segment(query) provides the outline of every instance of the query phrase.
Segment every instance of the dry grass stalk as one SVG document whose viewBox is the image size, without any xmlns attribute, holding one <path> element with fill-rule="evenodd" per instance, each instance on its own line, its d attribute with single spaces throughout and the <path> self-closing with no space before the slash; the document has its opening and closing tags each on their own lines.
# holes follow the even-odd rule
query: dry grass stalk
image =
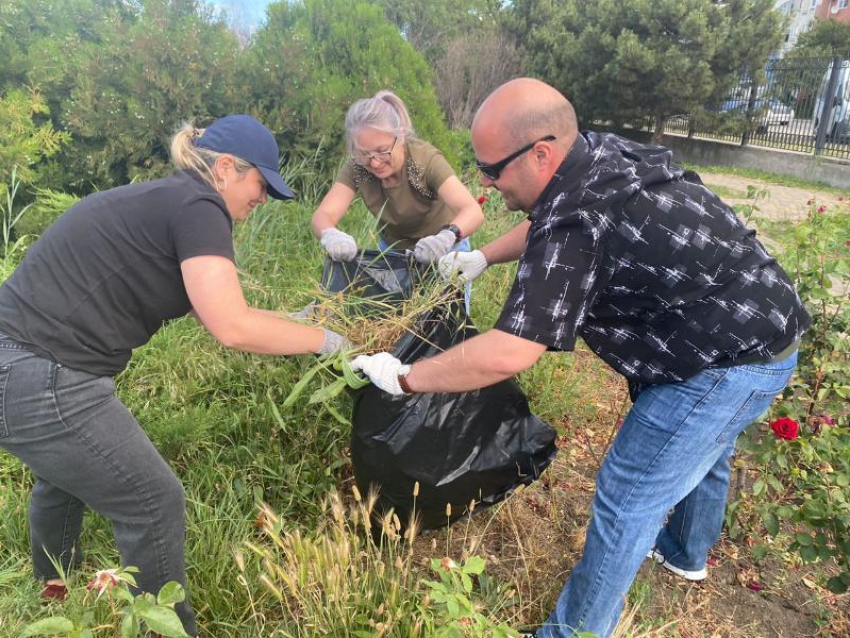
<svg viewBox="0 0 850 638">
<path fill-rule="evenodd" d="M 346 336 L 350 341 L 358 346 L 357 351 L 368 354 L 391 350 L 406 332 L 413 332 L 425 314 L 438 307 L 449 307 L 458 300 L 456 290 L 438 283 L 434 285 L 421 285 L 415 288 L 413 296 L 399 305 L 387 301 L 363 298 L 357 289 L 344 293 L 321 293 L 313 309 L 313 321 L 329 329 Z"/>
</svg>

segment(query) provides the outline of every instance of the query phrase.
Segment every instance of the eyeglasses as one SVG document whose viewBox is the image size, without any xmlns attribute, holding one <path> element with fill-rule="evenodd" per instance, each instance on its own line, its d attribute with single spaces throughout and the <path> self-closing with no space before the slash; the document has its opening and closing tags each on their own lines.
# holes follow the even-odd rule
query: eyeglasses
<svg viewBox="0 0 850 638">
<path fill-rule="evenodd" d="M 390 162 L 394 148 L 398 138 L 395 137 L 392 145 L 388 151 L 384 151 L 357 155 L 354 156 L 354 162 L 360 166 L 369 166 L 373 160 L 377 160 L 380 163 L 385 164 Z"/>
<path fill-rule="evenodd" d="M 476 160 L 476 168 L 486 177 L 492 181 L 497 181 L 501 173 L 508 164 L 533 148 L 537 143 L 547 141 L 553 141 L 557 138 L 553 135 L 549 135 L 532 142 L 518 150 L 510 155 L 499 161 L 491 164 L 487 164 Z"/>
</svg>

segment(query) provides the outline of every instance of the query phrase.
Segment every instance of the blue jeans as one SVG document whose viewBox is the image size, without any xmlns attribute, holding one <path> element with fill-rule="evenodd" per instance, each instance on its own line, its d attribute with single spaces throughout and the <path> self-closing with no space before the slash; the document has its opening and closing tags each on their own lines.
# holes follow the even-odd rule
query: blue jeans
<svg viewBox="0 0 850 638">
<path fill-rule="evenodd" d="M 589 631 L 606 638 L 614 631 L 627 593 L 648 551 L 656 544 L 670 564 L 690 571 L 705 567 L 708 552 L 720 535 L 729 486 L 731 457 L 738 434 L 763 413 L 790 379 L 797 361 L 796 352 L 782 361 L 725 368 L 710 368 L 681 383 L 650 386 L 641 393 L 625 419 L 599 471 L 583 555 L 570 574 L 555 609 L 537 635 L 547 638 L 573 635 L 574 631 Z"/>
<path fill-rule="evenodd" d="M 182 485 L 116 394 L 113 379 L 75 370 L 41 357 L 4 335 L 0 335 L 0 446 L 29 466 L 35 478 L 29 509 L 30 530 L 35 577 L 44 580 L 59 577 L 49 557 L 55 558 L 65 571 L 81 562 L 82 556 L 79 540 L 84 512 L 87 506 L 111 520 L 122 564 L 139 567 L 136 579 L 141 590 L 155 593 L 171 579 L 185 585 L 185 497 Z M 197 634 L 194 615 L 188 600 L 174 607 L 190 635 Z"/>
<path fill-rule="evenodd" d="M 470 309 L 472 285 L 471 282 L 464 285 L 464 303 L 467 316 L 470 314 Z M 468 236 L 456 244 L 452 249 L 452 251 L 468 252 L 471 251 L 471 246 L 469 238 Z M 382 238 L 380 238 L 378 244 L 378 249 L 383 252 L 393 246 L 387 242 Z"/>
</svg>

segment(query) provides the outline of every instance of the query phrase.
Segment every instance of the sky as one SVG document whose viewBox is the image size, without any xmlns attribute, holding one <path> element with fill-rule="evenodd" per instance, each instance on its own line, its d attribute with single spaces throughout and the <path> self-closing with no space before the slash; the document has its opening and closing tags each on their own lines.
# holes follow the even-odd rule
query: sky
<svg viewBox="0 0 850 638">
<path fill-rule="evenodd" d="M 274 0 L 206 0 L 209 4 L 215 7 L 223 9 L 232 17 L 235 22 L 252 30 L 259 26 L 265 18 L 265 9 Z"/>
</svg>

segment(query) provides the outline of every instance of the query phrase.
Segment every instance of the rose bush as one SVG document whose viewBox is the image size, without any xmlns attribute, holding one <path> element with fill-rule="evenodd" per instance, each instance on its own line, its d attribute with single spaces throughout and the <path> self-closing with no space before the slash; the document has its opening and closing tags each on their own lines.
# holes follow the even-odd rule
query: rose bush
<svg viewBox="0 0 850 638">
<path fill-rule="evenodd" d="M 772 239 L 780 241 L 781 249 L 774 252 L 793 281 L 800 296 L 812 316 L 812 326 L 802 339 L 796 374 L 772 408 L 770 421 L 743 434 L 738 448 L 744 453 L 735 462 L 740 472 L 752 467 L 758 475 L 749 493 L 740 493 L 727 512 L 730 535 L 751 535 L 754 557 L 759 559 L 771 551 L 791 550 L 805 563 L 827 562 L 827 586 L 838 594 L 850 589 L 850 406 L 850 260 L 847 249 L 850 232 L 850 206 L 846 203 L 825 211 L 812 200 L 807 219 L 794 225 L 760 222 Z M 772 540 L 766 543 L 762 528 Z"/>
</svg>

